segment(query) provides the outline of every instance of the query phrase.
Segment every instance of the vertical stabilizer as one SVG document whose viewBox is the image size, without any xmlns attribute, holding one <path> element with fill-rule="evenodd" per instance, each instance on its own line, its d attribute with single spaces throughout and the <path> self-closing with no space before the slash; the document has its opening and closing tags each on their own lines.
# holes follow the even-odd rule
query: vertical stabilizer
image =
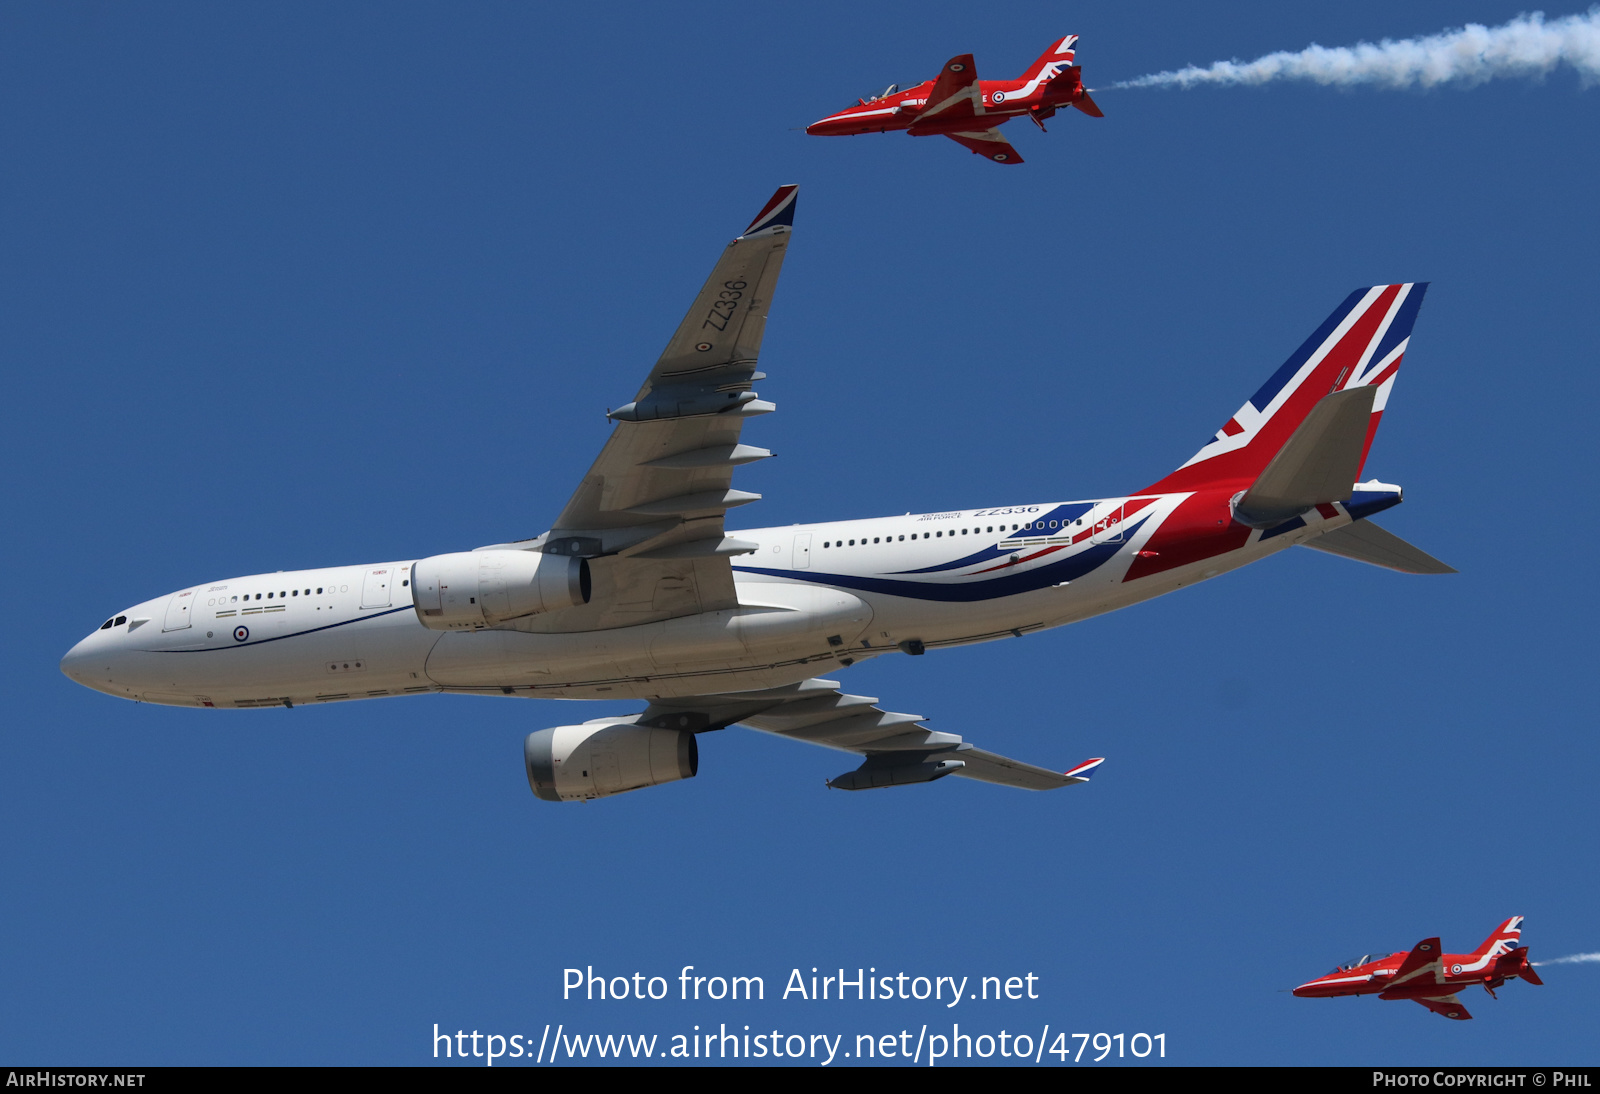
<svg viewBox="0 0 1600 1094">
<path fill-rule="evenodd" d="M 1472 958 L 1496 957 L 1509 952 L 1519 945 L 1523 916 L 1513 916 L 1500 925 L 1472 954 Z"/>
<path fill-rule="evenodd" d="M 1021 79 L 1035 85 L 1040 80 L 1050 78 L 1063 69 L 1072 66 L 1075 62 L 1075 49 L 1079 36 L 1074 33 L 1054 41 L 1025 72 Z"/>
<path fill-rule="evenodd" d="M 1375 389 L 1355 471 L 1359 475 L 1395 381 L 1426 287 L 1424 282 L 1372 286 L 1354 291 L 1189 461 L 1143 492 L 1160 493 L 1214 488 L 1249 489 L 1321 401 L 1331 394 L 1367 386 Z"/>
</svg>

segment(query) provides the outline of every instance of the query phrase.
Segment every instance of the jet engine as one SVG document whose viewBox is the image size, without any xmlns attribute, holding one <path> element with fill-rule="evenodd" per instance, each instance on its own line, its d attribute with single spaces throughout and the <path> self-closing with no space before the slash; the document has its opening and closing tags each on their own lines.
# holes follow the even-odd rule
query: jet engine
<svg viewBox="0 0 1600 1094">
<path fill-rule="evenodd" d="M 647 728 L 630 723 L 602 722 L 546 729 L 529 734 L 525 741 L 525 767 L 531 789 L 537 797 L 549 801 L 587 800 L 694 777 L 698 769 L 698 750 L 694 732 Z"/>
<path fill-rule="evenodd" d="M 516 550 L 488 550 L 437 555 L 416 562 L 411 570 L 414 608 L 423 625 L 436 630 L 478 629 L 525 616 L 587 604 L 592 590 L 587 559 Z"/>
</svg>

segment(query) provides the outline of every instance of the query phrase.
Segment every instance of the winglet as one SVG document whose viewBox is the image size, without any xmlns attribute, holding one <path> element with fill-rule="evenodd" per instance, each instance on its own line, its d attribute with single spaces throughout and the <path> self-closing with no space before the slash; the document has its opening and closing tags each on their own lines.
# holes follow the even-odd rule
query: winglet
<svg viewBox="0 0 1600 1094">
<path fill-rule="evenodd" d="M 759 232 L 779 226 L 793 227 L 798 185 L 791 184 L 779 187 L 760 212 L 740 236 L 744 238 Z"/>
<path fill-rule="evenodd" d="M 1064 772 L 1064 777 L 1072 778 L 1078 781 L 1085 782 L 1089 781 L 1089 773 L 1105 762 L 1103 758 L 1095 758 L 1086 761 Z"/>
</svg>

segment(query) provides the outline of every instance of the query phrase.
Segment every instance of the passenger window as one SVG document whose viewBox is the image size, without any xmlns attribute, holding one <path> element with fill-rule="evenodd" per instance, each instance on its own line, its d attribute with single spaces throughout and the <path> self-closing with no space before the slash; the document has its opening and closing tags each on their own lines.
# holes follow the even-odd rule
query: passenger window
<svg viewBox="0 0 1600 1094">
<path fill-rule="evenodd" d="M 324 592 L 322 587 L 318 587 L 316 591 L 318 595 L 320 595 Z"/>
<path fill-rule="evenodd" d="M 899 541 L 904 542 L 906 537 L 903 535 L 899 535 Z"/>
<path fill-rule="evenodd" d="M 942 530 L 940 530 L 936 532 L 936 536 L 942 538 L 943 533 Z"/>
<path fill-rule="evenodd" d="M 299 595 L 299 590 L 297 589 L 292 591 L 292 595 L 297 596 Z"/>
<path fill-rule="evenodd" d="M 874 537 L 873 541 L 875 545 L 876 544 L 881 542 L 880 537 Z"/>
<path fill-rule="evenodd" d="M 254 595 L 254 599 L 258 601 L 262 599 L 262 594 L 258 593 Z"/>
<path fill-rule="evenodd" d="M 409 584 L 409 580 L 407 579 L 402 581 L 402 586 L 406 588 Z"/>
<path fill-rule="evenodd" d="M 968 534 L 968 530 L 964 528 L 960 530 L 961 534 Z"/>
<path fill-rule="evenodd" d="M 267 595 L 267 599 L 273 599 L 274 594 L 270 592 L 269 592 L 265 595 Z"/>
<path fill-rule="evenodd" d="M 987 528 L 987 533 L 992 533 L 994 530 L 992 526 L 991 526 Z"/>
<path fill-rule="evenodd" d="M 852 539 L 849 541 L 849 545 L 855 545 L 855 541 L 856 540 Z"/>
<path fill-rule="evenodd" d="M 127 622 L 127 616 L 117 616 L 113 625 L 120 626 Z"/>
</svg>

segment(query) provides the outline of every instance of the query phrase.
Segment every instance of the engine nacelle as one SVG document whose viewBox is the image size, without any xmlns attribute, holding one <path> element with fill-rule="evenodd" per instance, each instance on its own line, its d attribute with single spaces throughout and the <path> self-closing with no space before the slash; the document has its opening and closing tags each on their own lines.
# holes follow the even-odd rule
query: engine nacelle
<svg viewBox="0 0 1600 1094">
<path fill-rule="evenodd" d="M 548 555 L 537 551 L 489 550 L 432 556 L 415 563 L 411 571 L 414 608 L 425 627 L 440 630 L 476 629 L 535 614 L 587 604 L 592 591 L 587 559 L 568 556 Z"/>
<path fill-rule="evenodd" d="M 538 798 L 549 801 L 587 800 L 694 777 L 698 768 L 698 751 L 694 732 L 648 728 L 628 723 L 610 723 L 554 727 L 529 734 L 525 741 L 525 767 L 530 787 Z"/>
</svg>

